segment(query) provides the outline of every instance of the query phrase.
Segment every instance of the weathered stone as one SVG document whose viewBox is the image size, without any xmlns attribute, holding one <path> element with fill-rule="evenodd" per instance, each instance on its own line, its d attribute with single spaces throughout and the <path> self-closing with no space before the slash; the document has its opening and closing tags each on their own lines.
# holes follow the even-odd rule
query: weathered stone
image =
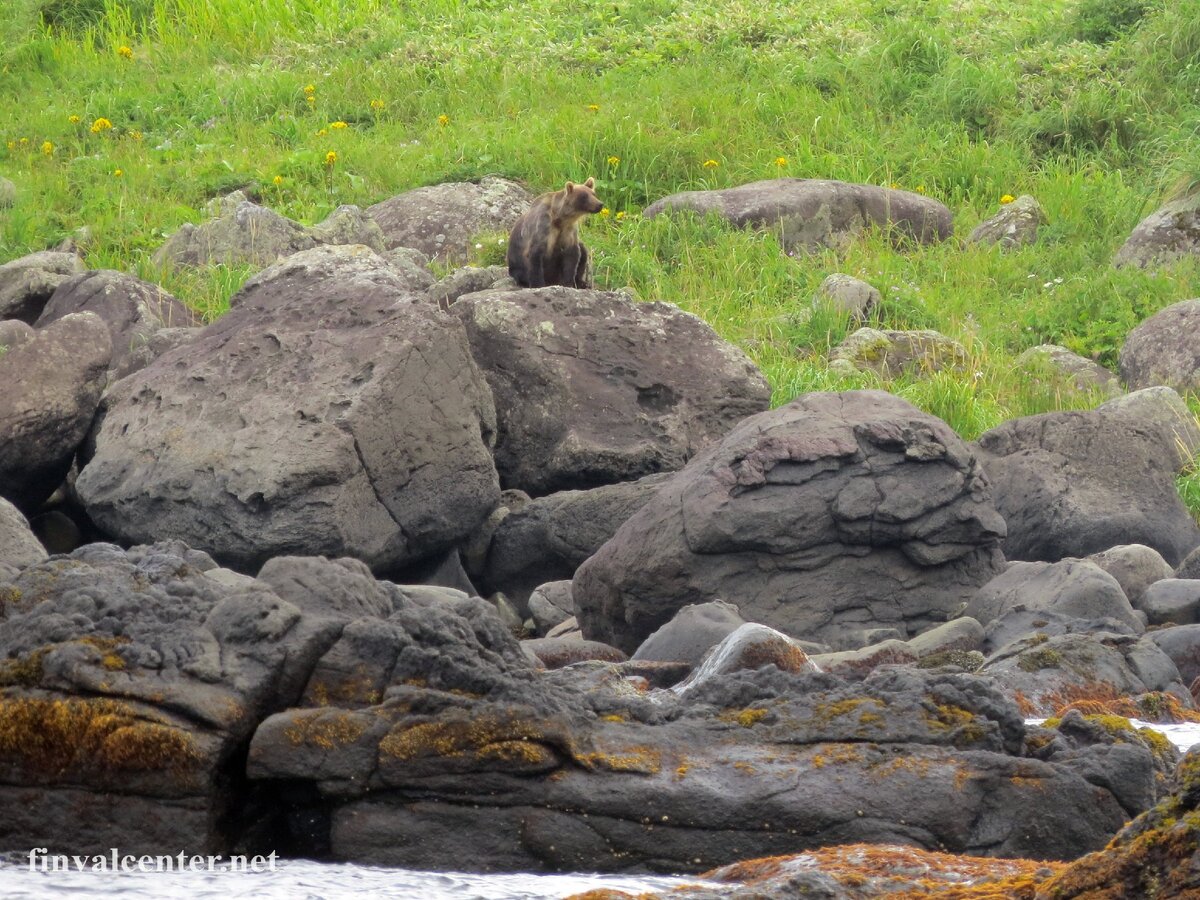
<svg viewBox="0 0 1200 900">
<path fill-rule="evenodd" d="M 1116 579 L 1135 610 L 1139 608 L 1140 601 L 1146 590 L 1154 582 L 1175 576 L 1172 568 L 1156 550 L 1141 544 L 1129 544 L 1116 546 L 1087 557 L 1087 561 L 1094 563 Z"/>
<path fill-rule="evenodd" d="M 767 408 L 771 391 L 760 372 L 742 351 L 723 341 L 701 320 L 666 303 L 633 303 L 623 294 L 553 287 L 466 295 L 450 307 L 465 325 L 474 356 L 486 376 L 495 398 L 498 426 L 495 457 L 502 484 L 539 494 L 632 480 L 651 473 L 678 469 L 700 449 L 719 438 L 744 417 Z"/>
<path fill-rule="evenodd" d="M 1142 390 L 1110 401 L 1092 411 L 1048 413 L 1009 421 L 984 434 L 979 440 L 980 460 L 991 483 L 996 505 L 1009 527 L 1003 550 L 1009 559 L 1054 561 L 1066 557 L 1082 557 L 1120 544 L 1139 543 L 1153 547 L 1173 566 L 1200 542 L 1200 531 L 1179 498 L 1174 479 L 1200 442 L 1200 431 L 1179 396 L 1167 388 Z"/>
<path fill-rule="evenodd" d="M 82 261 L 76 254 L 51 251 L 41 251 L 11 261 L 0 266 L 0 320 L 17 319 L 32 325 L 59 285 L 70 277 L 87 270 Z"/>
<path fill-rule="evenodd" d="M 572 617 L 574 613 L 570 579 L 541 584 L 530 594 L 527 604 L 531 616 L 540 635 L 544 636 L 558 625 Z"/>
<path fill-rule="evenodd" d="M 894 377 L 906 371 L 928 374 L 947 369 L 960 369 L 966 364 L 966 352 L 962 345 L 935 331 L 929 330 L 907 331 L 885 330 L 863 327 L 850 335 L 830 353 L 830 369 L 872 371 L 883 377 Z"/>
<path fill-rule="evenodd" d="M 307 230 L 317 245 L 365 245 L 378 253 L 384 252 L 386 242 L 382 230 L 371 216 L 355 205 L 340 205 L 324 219 Z"/>
<path fill-rule="evenodd" d="M 1166 654 L 1176 666 L 1184 684 L 1190 684 L 1200 677 L 1200 624 L 1188 624 L 1154 630 L 1147 633 L 1147 638 Z"/>
<path fill-rule="evenodd" d="M 0 321 L 0 353 L 27 341 L 34 336 L 34 329 L 29 324 L 17 319 L 6 319 Z"/>
<path fill-rule="evenodd" d="M 1028 349 L 1016 358 L 1016 367 L 1033 379 L 1044 379 L 1047 374 L 1052 385 L 1058 387 L 1064 386 L 1081 393 L 1098 393 L 1104 396 L 1115 396 L 1121 393 L 1121 383 L 1111 371 L 1095 362 L 1072 353 L 1067 348 L 1052 344 L 1043 344 Z"/>
<path fill-rule="evenodd" d="M 821 671 L 830 673 L 851 680 L 860 680 L 880 666 L 898 664 L 906 665 L 918 662 L 918 656 L 908 643 L 900 640 L 891 639 L 857 649 L 818 655 L 811 658 L 812 663 Z"/>
<path fill-rule="evenodd" d="M 1048 224 L 1048 217 L 1036 199 L 1028 195 L 1023 195 L 1002 206 L 995 215 L 976 226 L 967 238 L 967 244 L 997 245 L 1004 249 L 1026 246 L 1036 242 L 1040 225 Z"/>
<path fill-rule="evenodd" d="M 525 211 L 533 196 L 518 184 L 501 178 L 487 176 L 478 183 L 449 183 L 414 189 L 369 207 L 367 212 L 383 229 L 387 248 L 402 246 L 418 249 L 430 257 L 441 261 L 464 260 L 469 256 L 474 236 L 486 231 L 508 231 Z"/>
<path fill-rule="evenodd" d="M 51 495 L 62 482 L 92 422 L 99 401 L 112 351 L 112 343 L 105 323 L 93 313 L 75 313 L 35 332 L 34 336 L 0 354 L 0 383 L 5 386 L 0 395 L 0 495 L 29 511 Z"/>
<path fill-rule="evenodd" d="M 1121 349 L 1119 363 L 1121 377 L 1131 389 L 1165 386 L 1182 393 L 1200 391 L 1200 342 L 1197 338 L 1197 332 L 1200 327 L 1200 298 L 1173 304 L 1145 320 L 1131 331 Z"/>
<path fill-rule="evenodd" d="M 854 321 L 866 321 L 870 315 L 882 302 L 882 296 L 879 290 L 866 282 L 846 274 L 835 273 L 828 276 L 821 284 L 813 301 L 814 307 L 825 304 L 850 315 Z"/>
<path fill-rule="evenodd" d="M 99 316 L 108 328 L 112 339 L 113 353 L 110 365 L 114 380 L 142 367 L 155 357 L 149 345 L 155 333 L 164 328 L 191 328 L 201 324 L 199 317 L 160 287 L 120 272 L 108 270 L 93 270 L 70 278 L 61 284 L 47 303 L 36 323 L 39 329 L 72 313 L 91 312 Z"/>
<path fill-rule="evenodd" d="M 643 641 L 632 656 L 633 660 L 684 662 L 694 666 L 699 665 L 710 650 L 745 623 L 736 606 L 720 600 L 684 606 L 667 622 Z"/>
<path fill-rule="evenodd" d="M 532 652 L 547 669 L 556 669 L 582 662 L 591 661 L 613 662 L 617 664 L 629 658 L 619 650 L 603 643 L 566 637 L 556 638 L 537 638 L 521 642 L 522 646 Z"/>
<path fill-rule="evenodd" d="M 1190 625 L 1200 623 L 1200 580 L 1167 578 L 1156 582 L 1148 587 L 1138 607 L 1146 613 L 1150 625 Z"/>
<path fill-rule="evenodd" d="M 915 193 L 868 185 L 820 180 L 784 178 L 752 183 L 729 189 L 678 193 L 659 200 L 647 207 L 642 215 L 651 218 L 661 213 L 688 210 L 701 214 L 716 213 L 736 226 L 770 229 L 777 233 L 785 250 L 790 253 L 827 247 L 842 248 L 868 227 L 884 229 L 898 238 L 930 243 L 949 238 L 953 228 L 952 214 L 942 203 Z"/>
<path fill-rule="evenodd" d="M 848 646 L 867 627 L 895 627 L 906 637 L 947 619 L 1003 566 L 998 546 L 1005 525 L 990 503 L 988 484 L 970 451 L 945 424 L 896 397 L 877 391 L 805 394 L 786 406 L 749 418 L 670 480 L 575 574 L 574 604 L 586 635 L 630 651 L 685 604 L 720 598 L 736 604 L 744 617 L 806 639 L 826 641 L 836 648 Z"/>
<path fill-rule="evenodd" d="M 502 282 L 511 282 L 508 287 L 500 288 L 507 290 L 515 289 L 517 285 L 509 279 L 506 266 L 490 266 L 488 267 L 465 267 L 457 269 L 430 286 L 424 294 L 429 300 L 446 309 L 459 298 L 465 295 L 494 289 Z"/>
<path fill-rule="evenodd" d="M 919 659 L 953 651 L 977 651 L 984 645 L 984 628 L 979 621 L 969 616 L 960 616 L 948 622 L 925 631 L 909 640 L 908 645 Z"/>
<path fill-rule="evenodd" d="M 1190 196 L 1170 202 L 1140 222 L 1116 254 L 1114 260 L 1116 266 L 1132 265 L 1142 267 L 1162 265 L 1200 254 L 1200 192 Z"/>
<path fill-rule="evenodd" d="M 0 496 L 0 566 L 8 566 L 21 569 L 45 560 L 47 556 L 47 552 L 35 536 L 26 519 L 16 507 Z"/>
<path fill-rule="evenodd" d="M 413 297 L 387 263 L 363 247 L 322 247 L 292 257 L 250 280 L 231 304 L 231 310 L 192 341 L 119 382 L 108 393 L 94 436 L 94 449 L 75 486 L 94 521 L 107 532 L 130 542 L 171 535 L 203 548 L 236 567 L 252 570 L 270 557 L 290 553 L 358 557 L 379 571 L 440 555 L 472 533 L 497 502 L 499 490 L 489 451 L 495 425 L 490 394 L 473 362 L 459 322 Z"/>
</svg>

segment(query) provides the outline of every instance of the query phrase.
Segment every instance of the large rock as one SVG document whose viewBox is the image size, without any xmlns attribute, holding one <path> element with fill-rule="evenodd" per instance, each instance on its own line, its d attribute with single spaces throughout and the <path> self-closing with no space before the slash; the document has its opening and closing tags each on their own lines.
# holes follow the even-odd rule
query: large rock
<svg viewBox="0 0 1200 900">
<path fill-rule="evenodd" d="M 411 190 L 369 207 L 367 212 L 381 226 L 388 249 L 400 246 L 415 248 L 438 261 L 463 260 L 469 256 L 475 235 L 490 231 L 509 231 L 534 198 L 521 186 L 505 179 L 488 176 L 475 183 L 447 183 Z"/>
<path fill-rule="evenodd" d="M 619 293 L 550 287 L 533 290 L 474 294 L 461 297 L 451 308 L 465 324 L 475 358 L 484 372 L 495 396 L 498 430 L 495 458 L 502 484 L 538 494 L 631 480 L 652 473 L 678 469 L 699 450 L 728 432 L 739 420 L 768 407 L 771 392 L 763 376 L 743 352 L 720 339 L 702 320 L 666 303 L 635 303 Z"/>
<path fill-rule="evenodd" d="M 1028 377 L 1051 388 L 1063 388 L 1083 394 L 1097 393 L 1103 396 L 1115 396 L 1121 393 L 1120 382 L 1111 371 L 1095 362 L 1080 356 L 1061 346 L 1052 344 L 1043 344 L 1028 349 L 1019 355 L 1015 362 L 1016 368 Z"/>
<path fill-rule="evenodd" d="M 1174 570 L 1156 550 L 1141 544 L 1128 544 L 1115 546 L 1087 557 L 1087 561 L 1094 563 L 1117 580 L 1131 605 L 1136 609 L 1149 586 L 1160 580 L 1174 577 Z"/>
<path fill-rule="evenodd" d="M 57 288 L 70 277 L 87 270 L 82 261 L 75 253 L 40 251 L 11 261 L 0 266 L 0 320 L 18 319 L 29 324 L 34 323 Z"/>
<path fill-rule="evenodd" d="M 1190 684 L 1200 677 L 1200 625 L 1190 624 L 1153 630 L 1146 636 L 1169 657 L 1178 669 L 1183 683 Z"/>
<path fill-rule="evenodd" d="M 885 378 L 897 376 L 910 370 L 918 374 L 928 374 L 946 369 L 960 369 L 966 364 L 967 356 L 965 348 L 957 342 L 933 330 L 904 331 L 900 330 L 882 330 L 866 327 L 855 331 L 830 353 L 830 368 L 836 370 L 871 371 Z"/>
<path fill-rule="evenodd" d="M 209 204 L 208 210 L 212 218 L 198 225 L 186 222 L 152 256 L 156 265 L 202 266 L 215 264 L 267 266 L 290 255 L 322 245 L 366 245 L 377 251 L 384 250 L 383 234 L 357 207 L 340 207 L 323 222 L 313 227 L 307 227 L 248 199 L 242 192 L 237 191 Z"/>
<path fill-rule="evenodd" d="M 535 588 L 547 582 L 570 579 L 581 564 L 609 540 L 623 523 L 646 504 L 669 475 L 648 475 L 637 481 L 603 486 L 584 491 L 563 491 L 535 499 L 508 513 L 495 528 L 480 576 L 484 591 L 501 591 L 521 604 Z"/>
<path fill-rule="evenodd" d="M 499 489 L 489 453 L 495 427 L 490 392 L 473 362 L 460 324 L 452 317 L 416 301 L 385 262 L 364 247 L 322 247 L 292 257 L 252 279 L 232 301 L 232 310 L 190 342 L 115 385 L 106 397 L 94 438 L 94 450 L 75 487 L 95 522 L 107 532 L 131 542 L 174 536 L 245 569 L 284 552 L 357 557 L 377 569 L 396 567 L 446 551 L 472 532 L 498 501 Z"/>
<path fill-rule="evenodd" d="M 108 327 L 112 339 L 113 353 L 110 365 L 114 380 L 146 365 L 154 358 L 151 344 L 154 334 L 164 328 L 191 328 L 201 324 L 200 318 L 159 286 L 119 272 L 110 270 L 94 270 L 70 278 L 61 284 L 44 308 L 36 323 L 41 328 L 72 313 L 88 311 L 97 314 Z"/>
<path fill-rule="evenodd" d="M 1200 431 L 1178 395 L 1167 389 L 1149 389 L 1110 401 L 1092 411 L 1049 413 L 1008 421 L 980 437 L 980 460 L 992 484 L 996 505 L 1009 526 L 1004 550 L 1009 559 L 1054 561 L 1067 557 L 1080 557 L 1121 544 L 1140 543 L 1152 547 L 1174 566 L 1200 541 L 1200 531 L 1179 498 L 1174 478 L 1200 443 Z"/>
<path fill-rule="evenodd" d="M 967 244 L 997 245 L 1003 249 L 1022 247 L 1036 242 L 1039 228 L 1049 220 L 1035 197 L 1023 195 L 1002 207 L 995 215 L 976 226 L 967 238 Z"/>
<path fill-rule="evenodd" d="M 51 495 L 62 481 L 90 427 L 99 402 L 112 352 L 112 342 L 104 322 L 93 313 L 75 313 L 58 320 L 0 355 L 0 438 L 0 494 L 24 509 L 31 510 Z"/>
<path fill-rule="evenodd" d="M 1170 578 L 1156 582 L 1147 589 L 1138 607 L 1146 614 L 1150 625 L 1190 625 L 1200 623 L 1200 580 Z"/>
<path fill-rule="evenodd" d="M 942 203 L 915 193 L 870 185 L 821 180 L 783 178 L 752 183 L 724 190 L 682 192 L 658 200 L 645 209 L 644 216 L 650 218 L 664 212 L 690 210 L 701 214 L 716 213 L 736 226 L 772 229 L 777 232 L 785 251 L 813 250 L 825 247 L 842 247 L 867 228 L 876 227 L 893 233 L 898 237 L 929 243 L 947 239 L 953 231 L 953 217 Z"/>
<path fill-rule="evenodd" d="M 910 636 L 949 618 L 1003 567 L 998 545 L 1005 525 L 991 503 L 987 481 L 971 452 L 944 423 L 890 394 L 871 390 L 837 394 L 809 393 L 778 409 L 752 417 L 662 485 L 652 500 L 620 528 L 614 538 L 580 568 L 574 579 L 575 607 L 585 634 L 630 651 L 685 604 L 720 598 L 736 604 L 746 619 L 767 624 L 792 636 L 842 646 L 859 646 L 864 629 L 891 626 Z"/>
<path fill-rule="evenodd" d="M 1121 349 L 1119 363 L 1121 376 L 1129 387 L 1134 389 L 1163 385 L 1180 392 L 1200 390 L 1200 339 L 1197 335 L 1200 328 L 1200 298 L 1174 304 L 1143 321 L 1131 331 Z"/>
<path fill-rule="evenodd" d="M 813 299 L 814 308 L 826 305 L 848 315 L 852 321 L 861 322 L 866 321 L 874 310 L 882 303 L 882 296 L 879 290 L 867 282 L 846 274 L 834 273 L 825 278 Z"/>
<path fill-rule="evenodd" d="M 1169 203 L 1140 222 L 1115 255 L 1114 264 L 1118 266 L 1132 265 L 1142 267 L 1165 264 L 1184 258 L 1193 257 L 1200 253 L 1200 191 L 1190 196 Z"/>
<path fill-rule="evenodd" d="M 0 579 L 4 565 L 21 569 L 45 560 L 48 554 L 30 528 L 29 523 L 19 510 L 8 501 L 0 496 Z"/>
<path fill-rule="evenodd" d="M 705 603 L 685 605 L 665 624 L 643 641 L 631 657 L 636 660 L 683 662 L 696 667 L 710 650 L 746 623 L 735 606 L 718 600 Z"/>
</svg>

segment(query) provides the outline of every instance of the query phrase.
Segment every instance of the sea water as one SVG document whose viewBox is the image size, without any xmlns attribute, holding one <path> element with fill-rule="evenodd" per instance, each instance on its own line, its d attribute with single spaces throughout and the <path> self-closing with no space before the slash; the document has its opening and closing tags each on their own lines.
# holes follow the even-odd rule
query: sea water
<svg viewBox="0 0 1200 900">
<path fill-rule="evenodd" d="M 280 860 L 273 871 L 245 872 L 139 872 L 119 873 L 92 871 L 46 872 L 30 870 L 26 857 L 11 854 L 0 858 L 0 897 L 4 900 L 49 900 L 53 898 L 114 898 L 118 900 L 236 900 L 243 897 L 259 900 L 447 900 L 554 900 L 594 889 L 606 888 L 631 893 L 665 891 L 682 884 L 698 884 L 701 879 L 642 876 L 616 876 L 577 874 L 515 874 L 481 875 L 461 873 L 436 873 L 344 863 L 323 863 L 305 860 Z M 1158 725 L 1133 720 L 1135 725 L 1153 728 L 1167 736 L 1182 752 L 1200 744 L 1200 724 Z"/>
</svg>

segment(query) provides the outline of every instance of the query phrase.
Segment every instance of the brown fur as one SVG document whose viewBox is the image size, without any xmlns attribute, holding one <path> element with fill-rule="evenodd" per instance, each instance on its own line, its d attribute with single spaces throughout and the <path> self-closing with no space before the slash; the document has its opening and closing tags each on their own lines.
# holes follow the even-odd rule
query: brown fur
<svg viewBox="0 0 1200 900">
<path fill-rule="evenodd" d="M 567 181 L 564 189 L 539 196 L 510 232 L 507 254 L 509 273 L 521 286 L 534 288 L 550 285 L 584 288 L 591 287 L 588 271 L 588 251 L 579 239 L 578 228 L 583 217 L 600 211 L 604 206 L 594 192 L 594 178 L 589 178 L 582 185 Z"/>
</svg>

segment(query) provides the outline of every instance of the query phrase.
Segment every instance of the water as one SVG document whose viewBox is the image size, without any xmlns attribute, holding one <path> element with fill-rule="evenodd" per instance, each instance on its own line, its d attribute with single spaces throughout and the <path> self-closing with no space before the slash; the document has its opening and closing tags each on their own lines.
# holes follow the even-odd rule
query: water
<svg viewBox="0 0 1200 900">
<path fill-rule="evenodd" d="M 555 900 L 589 890 L 605 888 L 633 893 L 667 891 L 680 885 L 701 883 L 701 879 L 634 876 L 512 874 L 484 875 L 422 872 L 345 863 L 322 863 L 304 860 L 279 861 L 274 871 L 246 872 L 182 872 L 118 873 L 94 871 L 31 872 L 23 855 L 0 857 L 0 898 L 7 900 L 53 900 L 57 898 L 115 898 L 119 900 L 234 900 L 253 897 L 257 900 L 471 900 Z M 1200 744 L 1200 724 L 1159 725 L 1133 720 L 1135 725 L 1150 727 L 1166 735 L 1182 752 Z"/>
</svg>

